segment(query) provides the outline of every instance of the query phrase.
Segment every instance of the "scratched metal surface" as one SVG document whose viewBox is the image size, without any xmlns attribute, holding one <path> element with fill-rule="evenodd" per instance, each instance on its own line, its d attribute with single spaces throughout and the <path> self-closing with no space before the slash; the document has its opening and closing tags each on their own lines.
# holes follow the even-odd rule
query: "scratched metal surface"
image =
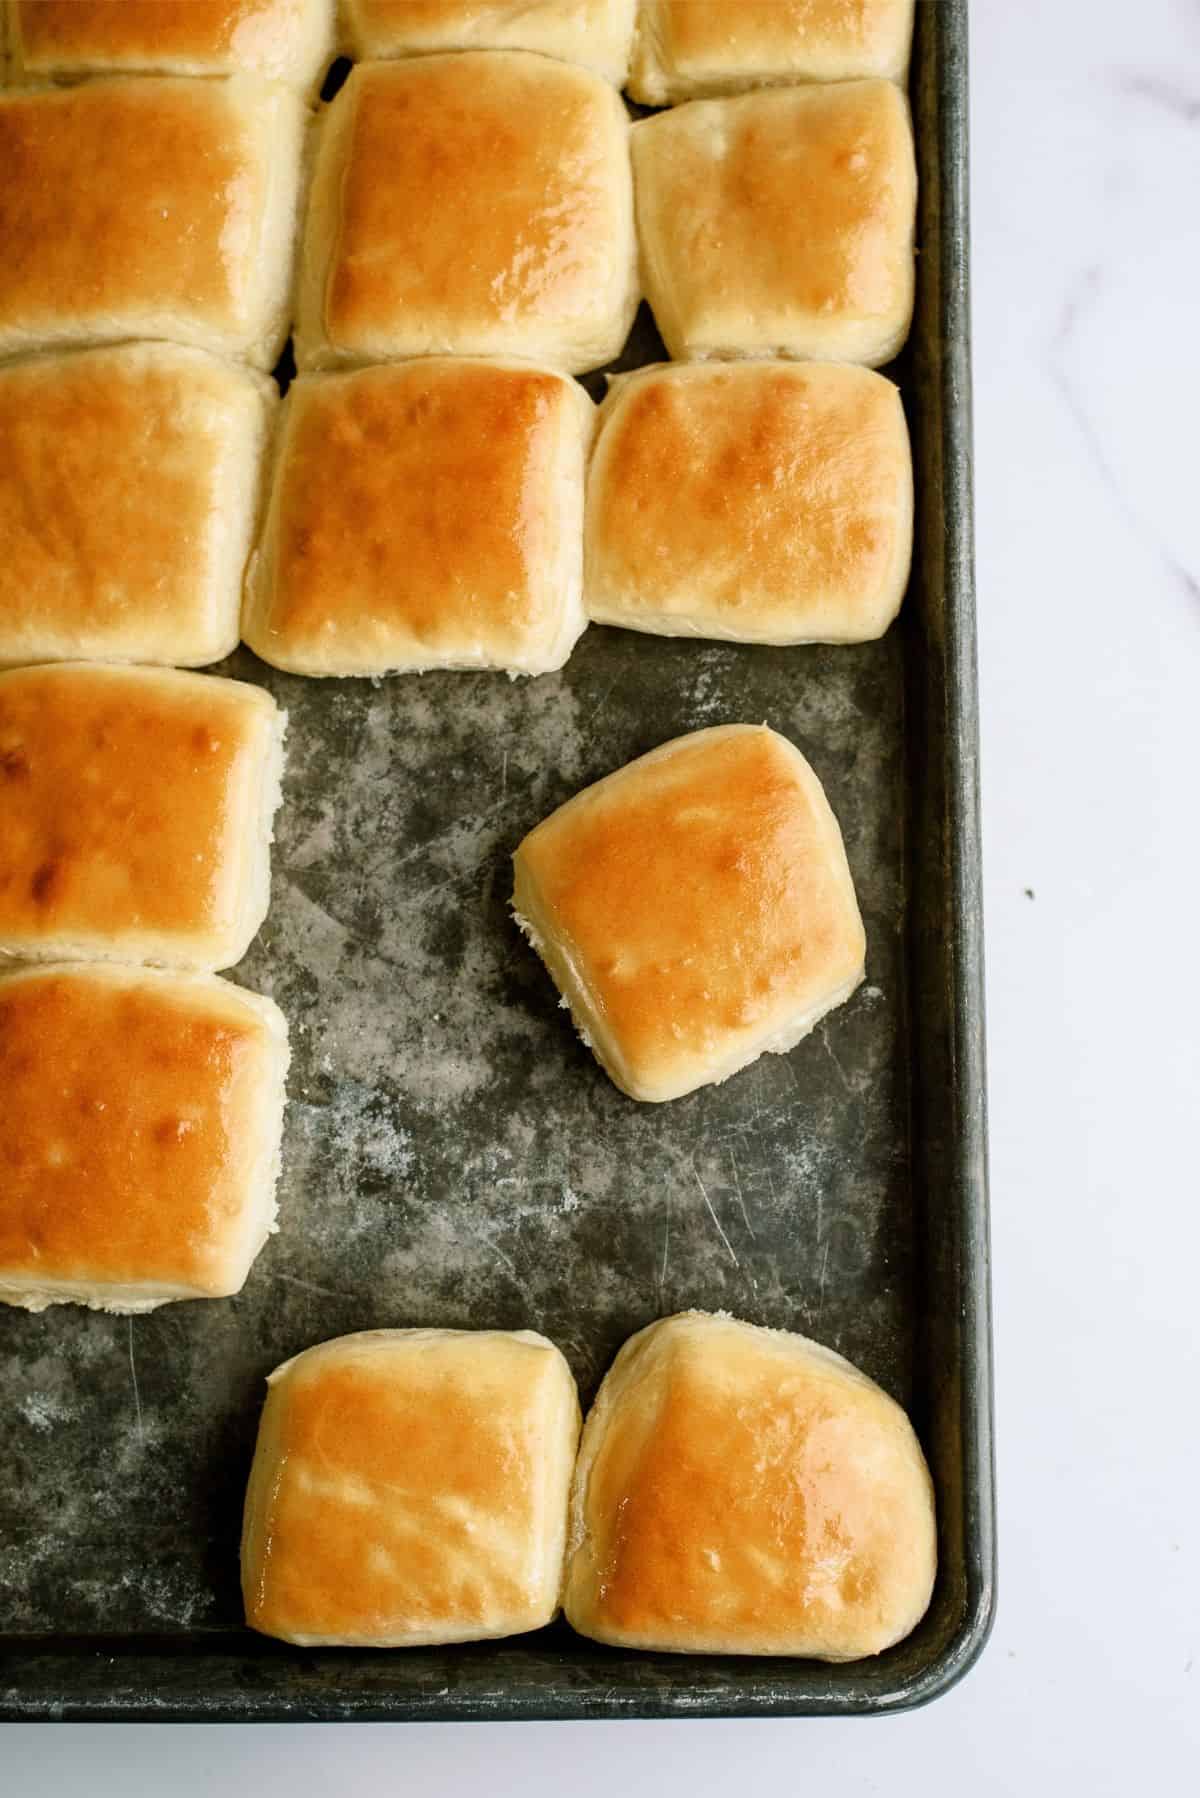
<svg viewBox="0 0 1200 1798">
<path fill-rule="evenodd" d="M 898 371 L 914 417 L 922 498 L 917 574 L 902 622 L 879 645 L 782 651 L 676 642 L 593 627 L 561 674 L 524 682 L 463 673 L 321 683 L 275 673 L 242 650 L 220 670 L 267 686 L 289 712 L 287 771 L 276 833 L 270 918 L 234 978 L 277 999 L 290 1020 L 293 1048 L 278 1231 L 233 1301 L 174 1305 L 130 1321 L 59 1307 L 37 1318 L 0 1308 L 0 1699 L 11 1714 L 238 1716 L 592 1714 L 753 1709 L 857 1709 L 906 1700 L 962 1647 L 966 1546 L 950 1512 L 971 1476 L 941 1377 L 961 1378 L 961 1340 L 931 1369 L 930 1306 L 960 1310 L 965 1258 L 932 1248 L 925 1189 L 937 1173 L 928 1141 L 912 1141 L 913 1077 L 924 1061 L 926 1107 L 950 998 L 931 987 L 910 907 L 925 880 L 933 937 L 945 941 L 954 897 L 932 851 L 929 790 L 914 803 L 916 770 L 948 767 L 957 749 L 943 734 L 943 521 L 957 505 L 940 465 L 945 388 L 935 303 L 924 275 L 915 354 Z M 653 1318 L 694 1305 L 812 1334 L 851 1357 L 913 1411 L 930 1447 L 944 1513 L 943 1587 L 925 1634 L 867 1671 L 614 1655 L 557 1628 L 525 1641 L 397 1656 L 302 1656 L 241 1634 L 236 1555 L 241 1500 L 266 1373 L 308 1343 L 372 1325 L 533 1326 L 563 1346 L 587 1400 L 621 1340 Z M 509 919 L 510 853 L 524 833 L 569 794 L 667 738 L 708 724 L 764 719 L 799 744 L 821 777 L 842 825 L 869 936 L 867 984 L 796 1050 L 668 1107 L 640 1107 L 616 1092 L 574 1035 L 549 979 Z M 917 117 L 926 162 L 959 7 L 922 20 Z M 644 310 L 623 367 L 662 355 Z"/>
</svg>

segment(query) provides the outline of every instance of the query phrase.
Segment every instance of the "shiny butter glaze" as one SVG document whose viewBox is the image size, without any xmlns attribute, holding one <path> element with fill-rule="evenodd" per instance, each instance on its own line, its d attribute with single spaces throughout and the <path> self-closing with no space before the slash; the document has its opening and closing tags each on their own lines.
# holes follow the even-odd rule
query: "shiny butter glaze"
<svg viewBox="0 0 1200 1798">
<path fill-rule="evenodd" d="M 109 969 L 56 969 L 0 978 L 0 1279 L 183 1286 L 210 1296 L 235 1289 L 245 1270 L 239 1254 L 247 1174 L 261 1126 L 255 1115 L 272 1053 L 264 1023 L 223 983 Z"/>
<path fill-rule="evenodd" d="M 631 1080 L 648 1089 L 709 1079 L 742 1044 L 788 1026 L 855 979 L 863 962 L 864 935 L 837 828 L 817 781 L 793 748 L 766 728 L 732 726 L 681 738 L 587 789 L 530 833 L 518 850 L 519 875 L 535 897 L 538 933 L 553 938 L 577 973 Z"/>
<path fill-rule="evenodd" d="M 911 1629 L 929 1601 L 935 1550 L 930 1480 L 908 1420 L 890 1398 L 848 1365 L 797 1337 L 763 1331 L 727 1318 L 687 1314 L 650 1327 L 624 1349 L 585 1430 L 579 1465 L 586 1546 L 569 1571 L 567 1609 L 572 1623 L 603 1640 L 680 1650 L 809 1654 L 840 1660 L 877 1652 Z"/>
<path fill-rule="evenodd" d="M 272 507 L 269 590 L 248 626 L 247 639 L 266 656 L 292 666 L 335 664 L 340 670 L 468 659 L 504 664 L 555 638 L 563 609 L 563 483 L 581 486 L 583 453 L 575 390 L 558 376 L 531 369 L 432 358 L 417 363 L 297 381 L 288 398 L 288 421 Z"/>
<path fill-rule="evenodd" d="M 249 1493 L 243 1557 L 243 1586 L 249 1624 L 265 1633 L 300 1639 L 397 1642 L 432 1635 L 449 1641 L 538 1627 L 557 1607 L 570 1454 L 564 1457 L 563 1412 L 565 1366 L 552 1348 L 495 1333 L 367 1332 L 310 1350 L 272 1377 Z M 562 1514 L 546 1514 L 550 1497 Z"/>
<path fill-rule="evenodd" d="M 532 330 L 560 331 L 586 320 L 624 278 L 627 167 L 624 112 L 611 90 L 583 71 L 521 53 L 468 54 L 357 68 L 337 104 L 354 108 L 339 195 L 334 254 L 325 292 L 325 323 L 331 343 L 346 351 L 366 350 L 396 335 L 398 351 L 432 348 L 540 354 L 537 340 L 521 339 Z"/>
<path fill-rule="evenodd" d="M 699 84 L 722 76 L 760 73 L 772 79 L 889 75 L 902 67 L 911 29 L 912 0 L 649 0 L 647 11 L 667 71 Z"/>
<path fill-rule="evenodd" d="M 130 960 L 138 959 L 138 937 L 166 938 L 219 928 L 235 915 L 249 834 L 259 827 L 247 801 L 262 749 L 263 719 L 270 706 L 257 689 L 193 676 L 85 664 L 16 669 L 0 676 L 0 946 L 17 955 L 50 938 L 131 940 Z"/>
<path fill-rule="evenodd" d="M 329 0 L 15 0 L 16 25 L 24 64 L 31 72 L 65 67 L 162 67 L 175 59 L 215 72 L 248 69 L 271 75 L 285 58 L 289 39 L 310 29 L 312 16 L 328 10 Z"/>
<path fill-rule="evenodd" d="M 148 78 L 0 96 L 0 344 L 6 332 L 46 338 L 92 333 L 101 339 L 136 335 L 141 321 L 173 312 L 220 329 L 240 329 L 247 315 L 259 229 L 269 180 L 268 162 L 245 107 L 247 91 L 239 84 Z"/>
<path fill-rule="evenodd" d="M 669 628 L 776 640 L 874 637 L 890 620 L 902 590 L 911 530 L 911 459 L 898 390 L 877 374 L 844 365 L 765 362 L 669 367 L 631 378 L 606 402 L 589 484 L 587 582 L 601 618 L 635 626 L 647 616 Z"/>
</svg>

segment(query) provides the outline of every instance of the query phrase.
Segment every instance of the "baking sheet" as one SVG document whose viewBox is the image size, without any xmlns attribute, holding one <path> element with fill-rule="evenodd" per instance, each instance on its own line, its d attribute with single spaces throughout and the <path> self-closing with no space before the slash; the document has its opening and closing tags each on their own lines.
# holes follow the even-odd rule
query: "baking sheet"
<svg viewBox="0 0 1200 1798">
<path fill-rule="evenodd" d="M 982 1647 L 992 1612 L 993 1552 L 966 286 L 965 5 L 943 0 L 920 6 L 913 101 L 922 181 L 918 313 L 912 342 L 897 369 L 914 431 L 918 484 L 917 568 L 900 624 L 875 646 L 783 650 L 678 642 L 593 627 L 561 674 L 513 684 L 500 675 L 433 674 L 378 682 L 313 682 L 273 672 L 242 650 L 220 670 L 267 685 L 291 716 L 269 921 L 235 978 L 278 999 L 291 1021 L 293 1052 L 280 1226 L 236 1300 L 171 1306 L 132 1321 L 59 1308 L 37 1317 L 0 1309 L 0 1716 L 141 1718 L 498 1717 L 844 1712 L 903 1707 L 943 1691 Z M 939 1504 L 941 1570 L 932 1610 L 913 1637 L 875 1661 L 837 1668 L 802 1662 L 637 1655 L 588 1644 L 560 1624 L 531 1637 L 445 1650 L 299 1652 L 244 1632 L 236 1577 L 240 1508 L 266 1372 L 311 1342 L 379 1324 L 538 1328 L 566 1351 L 587 1401 L 621 1341 L 654 1317 L 692 1305 L 814 1335 L 853 1359 L 910 1409 L 931 1458 Z M 549 980 L 508 917 L 510 852 L 528 829 L 575 790 L 673 735 L 716 723 L 764 719 L 799 744 L 823 780 L 844 832 L 870 941 L 866 985 L 796 1050 L 670 1106 L 639 1107 L 618 1094 L 574 1036 Z M 622 367 L 662 357 L 645 309 Z"/>
</svg>

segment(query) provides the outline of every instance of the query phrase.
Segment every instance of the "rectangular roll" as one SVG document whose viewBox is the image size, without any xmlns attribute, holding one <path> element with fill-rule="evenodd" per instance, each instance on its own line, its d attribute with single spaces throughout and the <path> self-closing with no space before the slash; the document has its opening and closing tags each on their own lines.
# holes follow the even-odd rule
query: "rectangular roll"
<svg viewBox="0 0 1200 1798">
<path fill-rule="evenodd" d="M 247 73 L 315 92 L 334 52 L 334 0 L 0 0 L 0 9 L 9 11 L 13 81 L 75 78 L 83 75 L 145 73 L 202 76 Z"/>
<path fill-rule="evenodd" d="M 902 82 L 906 76 L 913 26 L 914 0 L 641 0 L 629 90 L 635 99 L 651 106 L 787 83 L 880 77 Z"/>
<path fill-rule="evenodd" d="M 568 1500 L 581 1419 L 575 1385 L 565 1359 L 552 1342 L 532 1332 L 380 1329 L 328 1341 L 291 1359 L 271 1375 L 246 1497 L 242 1543 L 242 1580 L 247 1622 L 259 1632 L 301 1645 L 416 1646 L 493 1638 L 536 1629 L 550 1622 L 560 1605 Z"/>
<path fill-rule="evenodd" d="M 142 962 L 183 969 L 212 970 L 230 966 L 243 956 L 267 913 L 272 818 L 279 798 L 284 716 L 262 688 L 216 677 L 94 663 L 63 663 L 0 673 L 0 958 Z"/>
<path fill-rule="evenodd" d="M 302 370 L 434 354 L 519 357 L 575 373 L 600 366 L 617 354 L 628 334 L 638 297 L 627 114 L 612 85 L 583 69 L 525 52 L 480 51 L 359 65 L 324 115 L 307 219 L 297 309 L 296 352 Z"/>
<path fill-rule="evenodd" d="M 648 298 L 670 355 L 679 360 L 771 355 L 882 365 L 898 352 L 908 333 L 914 299 L 915 155 L 906 98 L 892 82 L 871 80 L 763 91 L 736 98 L 693 101 L 636 123 L 632 135 L 639 239 Z"/>
<path fill-rule="evenodd" d="M 585 586 L 588 615 L 598 622 L 654 633 L 769 644 L 866 641 L 880 636 L 896 615 L 906 587 L 911 557 L 913 496 L 910 443 L 899 391 L 881 375 L 855 366 L 771 361 L 661 365 L 615 378 L 604 403 L 588 483 Z"/>
<path fill-rule="evenodd" d="M 172 975 L 142 969 L 59 965 L 0 976 L 0 1301 L 36 1312 L 66 1301 L 118 1312 L 141 1312 L 172 1300 L 227 1296 L 238 1291 L 274 1223 L 288 1049 L 286 1022 L 273 1002 L 212 976 Z"/>
<path fill-rule="evenodd" d="M 267 662 L 310 675 L 362 675 L 442 667 L 506 669 L 510 674 L 537 674 L 561 667 L 586 623 L 582 600 L 583 479 L 594 410 L 584 389 L 563 375 L 522 364 L 433 358 L 342 374 L 299 378 L 288 391 L 266 530 L 251 569 L 243 629 L 246 640 Z"/>
<path fill-rule="evenodd" d="M 443 51 L 516 49 L 530 51 L 580 64 L 621 87 L 628 71 L 636 0 L 343 0 L 349 53 L 359 60 Z"/>
<path fill-rule="evenodd" d="M 92 658 L 200 667 L 228 655 L 238 642 L 242 581 L 257 521 L 265 445 L 278 391 L 269 379 L 190 348 L 156 342 L 34 358 L 0 367 L 0 666 Z"/>
<path fill-rule="evenodd" d="M 151 76 L 97 81 L 63 89 L 9 90 L 0 96 L 0 330 L 0 359 L 39 348 L 108 343 L 131 338 L 166 338 L 271 367 L 283 345 L 290 319 L 292 263 L 307 111 L 293 91 L 241 76 L 209 81 Z"/>
</svg>

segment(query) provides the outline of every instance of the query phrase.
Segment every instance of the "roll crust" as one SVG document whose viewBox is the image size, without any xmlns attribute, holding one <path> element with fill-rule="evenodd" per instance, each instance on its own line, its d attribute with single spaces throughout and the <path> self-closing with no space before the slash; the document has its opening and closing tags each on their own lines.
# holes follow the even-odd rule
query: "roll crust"
<svg viewBox="0 0 1200 1798">
<path fill-rule="evenodd" d="M 273 382 L 193 349 L 164 344 L 138 344 L 61 356 L 49 355 L 0 369 L 0 666 L 64 659 L 100 658 L 197 666 L 220 660 L 238 644 L 242 580 L 256 523 L 264 448 L 277 397 Z"/>
<path fill-rule="evenodd" d="M 445 51 L 484 50 L 526 50 L 580 64 L 621 87 L 628 73 L 636 0 L 343 0 L 350 54 L 360 59 Z"/>
<path fill-rule="evenodd" d="M 787 83 L 879 77 L 901 82 L 906 78 L 913 26 L 914 0 L 641 0 L 629 91 L 644 104 L 657 105 Z"/>
<path fill-rule="evenodd" d="M 142 73 L 205 76 L 245 73 L 314 91 L 320 84 L 334 51 L 334 0 L 135 0 L 0 0 L 9 9 L 14 81 L 95 74 Z"/>
<path fill-rule="evenodd" d="M 100 80 L 65 89 L 13 90 L 0 95 L 0 244 L 0 359 L 42 347 L 96 344 L 134 338 L 166 338 L 234 356 L 266 369 L 275 362 L 287 333 L 300 166 L 307 112 L 292 91 L 245 77 L 206 81 L 149 76 L 138 80 Z"/>
<path fill-rule="evenodd" d="M 438 667 L 495 668 L 532 675 L 561 667 L 586 623 L 582 600 L 582 532 L 584 473 L 594 410 L 584 388 L 555 373 L 516 363 L 433 358 L 346 374 L 300 377 L 289 391 L 266 530 L 252 569 L 243 629 L 246 640 L 267 662 L 312 675 L 361 675 Z"/>
<path fill-rule="evenodd" d="M 273 1002 L 210 976 L 168 975 L 139 968 L 56 966 L 0 976 L 0 1301 L 36 1312 L 65 1301 L 116 1312 L 143 1312 L 170 1300 L 226 1296 L 238 1291 L 273 1225 L 288 1052 L 286 1023 Z"/>
<path fill-rule="evenodd" d="M 525 838 L 515 854 L 514 912 L 568 1003 L 579 1031 L 615 1083 L 633 1099 L 660 1103 L 729 1077 L 765 1052 L 787 1050 L 854 991 L 864 975 L 865 936 L 838 826 L 817 777 L 796 748 L 765 726 L 728 725 L 677 738 L 575 796 Z"/>
<path fill-rule="evenodd" d="M 761 1328 L 720 1315 L 689 1312 L 654 1323 L 625 1343 L 587 1418 L 574 1480 L 565 1611 L 579 1633 L 618 1646 L 674 1652 L 804 1656 L 839 1662 L 876 1654 L 910 1633 L 929 1606 L 937 1560 L 932 1484 L 918 1441 L 903 1410 L 843 1357 L 799 1335 Z"/>
<path fill-rule="evenodd" d="M 296 1357 L 271 1374 L 246 1500 L 242 1547 L 242 1576 L 247 1622 L 260 1632 L 295 1643 L 393 1647 L 483 1639 L 533 1630 L 550 1621 L 560 1602 L 568 1493 L 581 1421 L 574 1382 L 563 1356 L 547 1339 L 527 1331 L 375 1330 L 327 1342 Z"/>
<path fill-rule="evenodd" d="M 207 971 L 232 965 L 244 954 L 268 909 L 270 824 L 278 801 L 284 715 L 259 687 L 214 677 L 103 664 L 71 663 L 18 669 L 0 674 L 0 955 L 27 960 L 110 960 Z"/>
<path fill-rule="evenodd" d="M 599 366 L 616 354 L 627 336 L 638 297 L 627 118 L 619 96 L 599 76 L 546 58 L 515 51 L 441 55 L 356 67 L 323 122 L 306 230 L 296 338 L 298 365 L 307 369 L 430 354 L 516 356 L 575 373 Z"/>
<path fill-rule="evenodd" d="M 898 390 L 881 376 L 849 365 L 769 363 L 666 365 L 615 378 L 600 414 L 598 438 L 589 476 L 586 539 L 586 604 L 594 621 L 668 635 L 690 635 L 756 643 L 857 642 L 880 637 L 899 609 L 909 573 L 912 535 L 912 468 L 907 428 Z"/>
<path fill-rule="evenodd" d="M 777 354 L 794 358 L 849 361 L 876 366 L 896 355 L 908 334 L 914 295 L 915 158 L 907 102 L 895 85 L 884 80 L 804 87 L 689 103 L 639 122 L 632 130 L 638 225 L 647 295 L 671 357 L 681 360 Z"/>
</svg>

